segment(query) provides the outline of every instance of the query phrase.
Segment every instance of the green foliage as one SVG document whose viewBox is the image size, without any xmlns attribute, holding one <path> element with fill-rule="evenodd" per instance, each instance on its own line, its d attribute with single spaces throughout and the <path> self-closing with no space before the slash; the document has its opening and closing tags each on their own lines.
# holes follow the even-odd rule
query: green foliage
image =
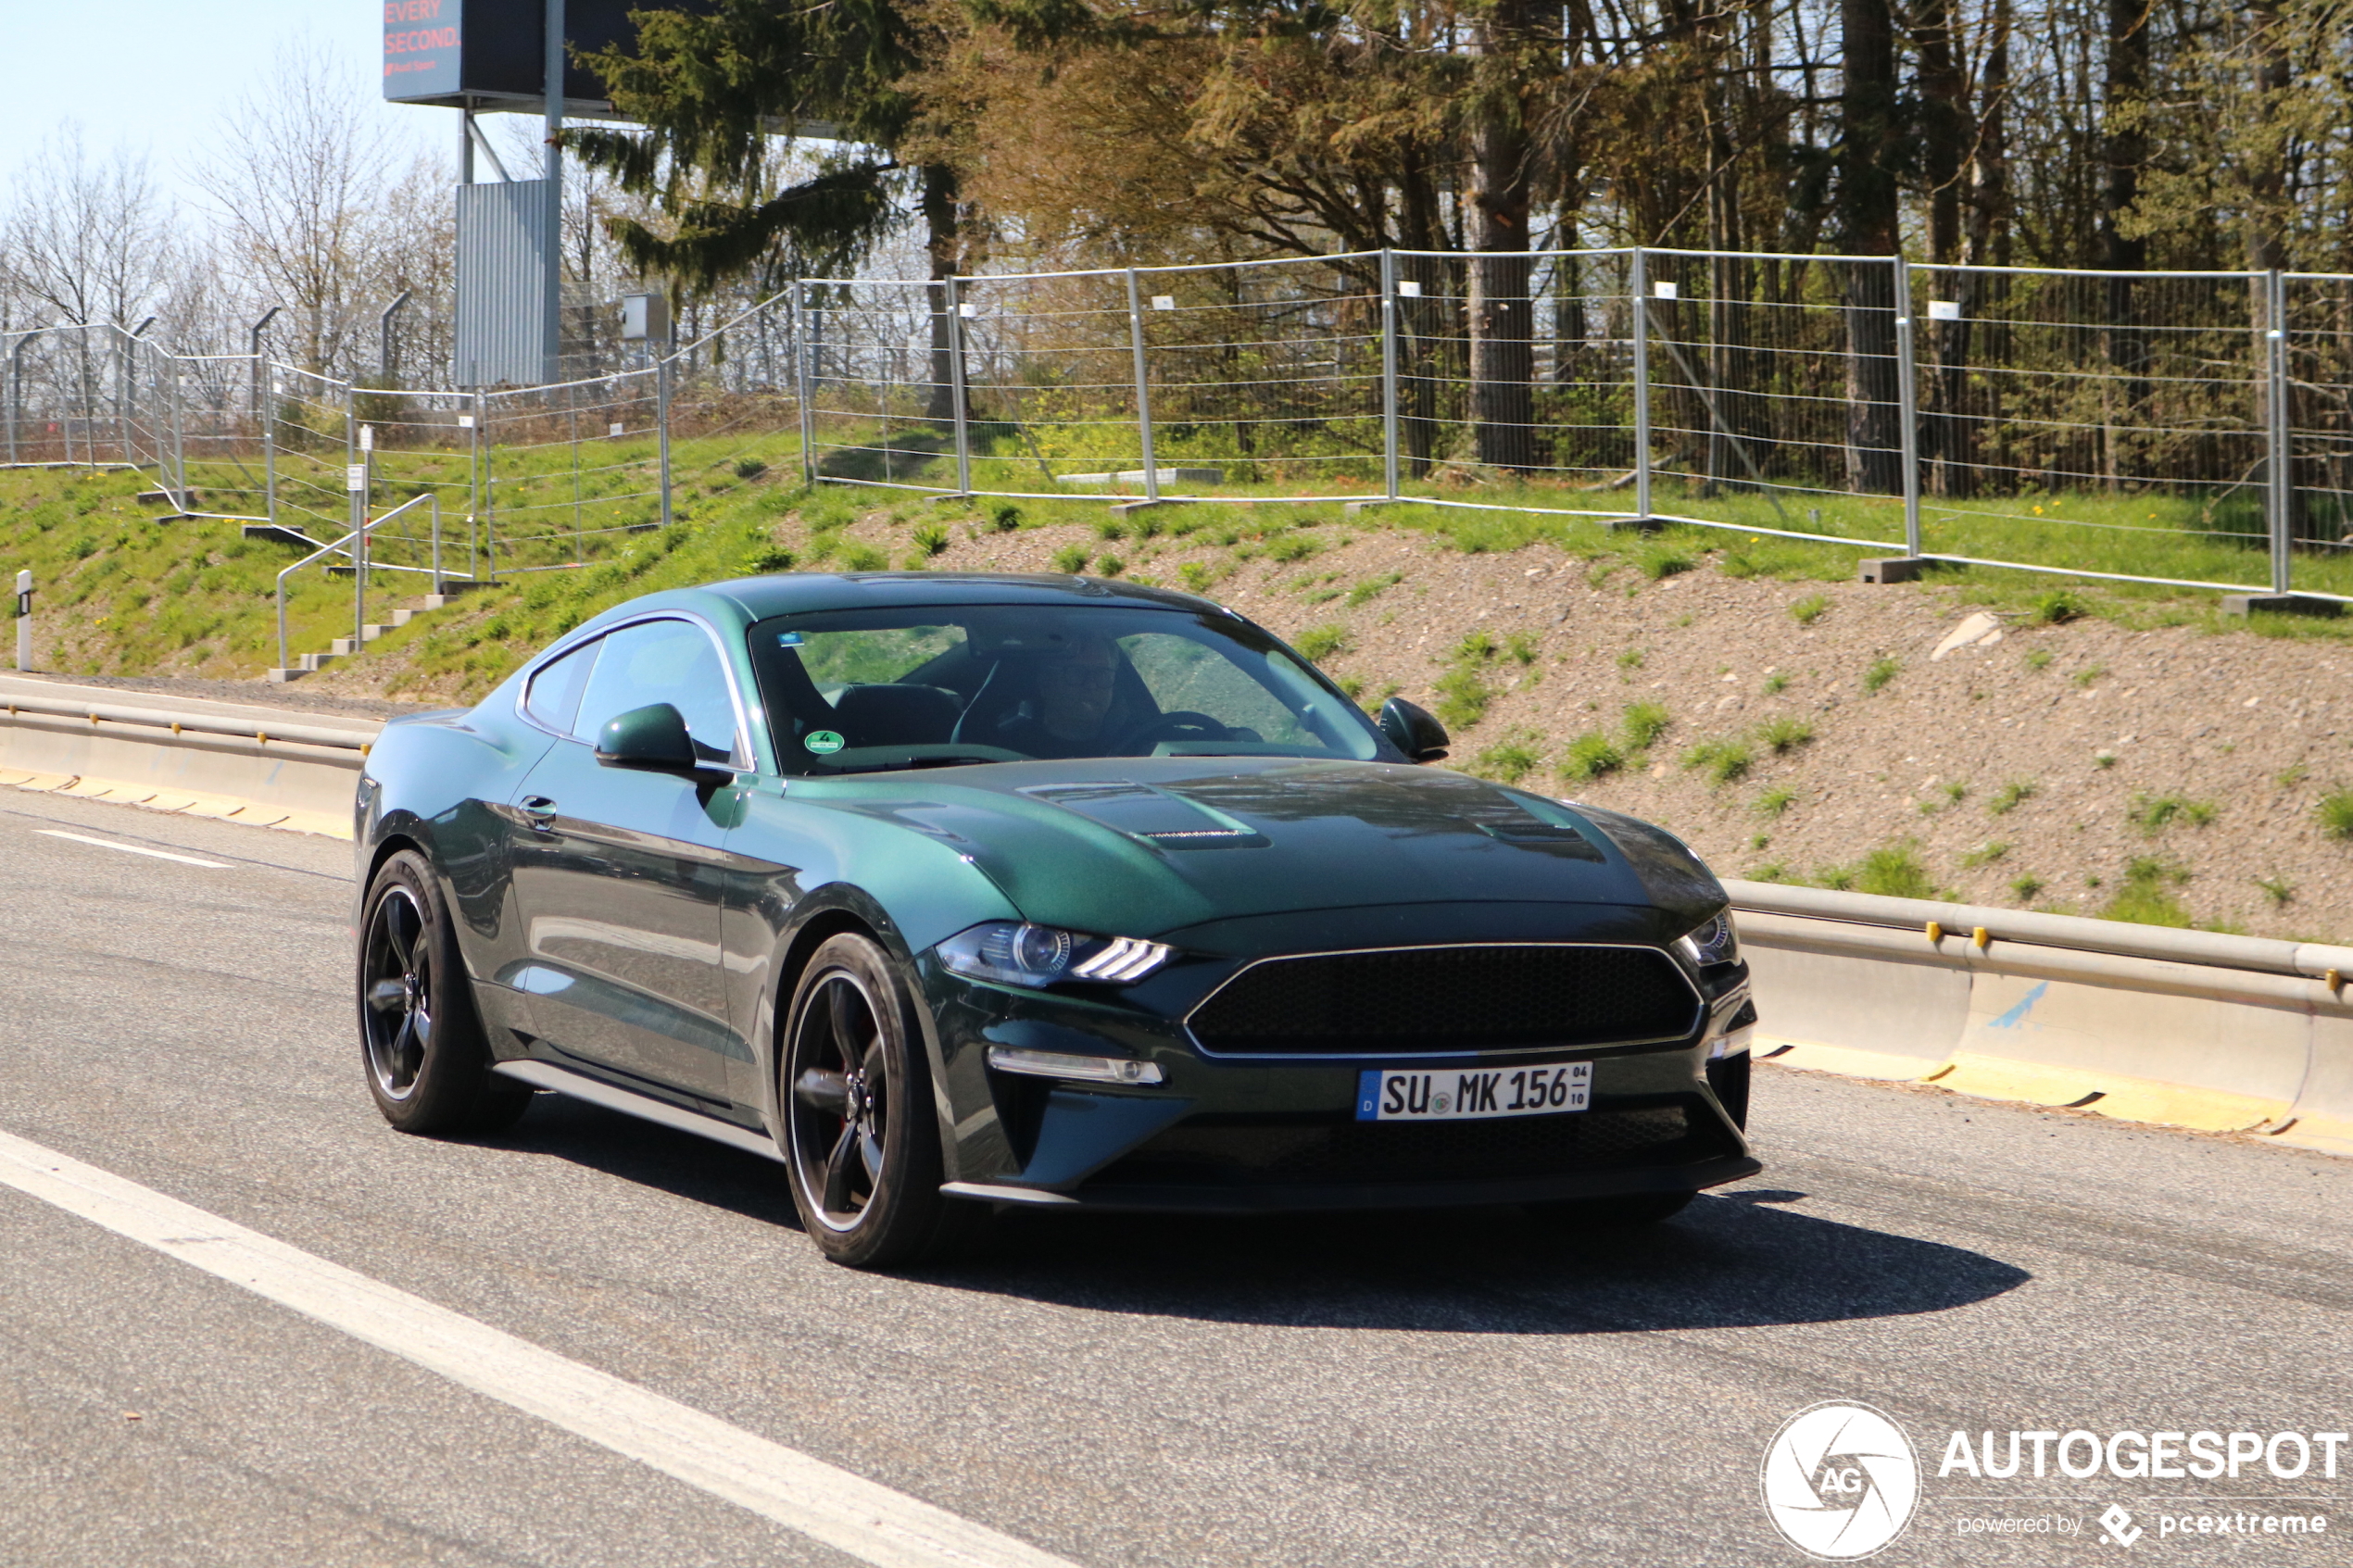
<svg viewBox="0 0 2353 1568">
<path fill-rule="evenodd" d="M 1753 757 L 1748 742 L 1736 738 L 1727 738 L 1701 742 L 1687 748 L 1680 760 L 1684 770 L 1701 771 L 1718 786 L 1743 777 L 1752 766 Z"/>
<path fill-rule="evenodd" d="M 2053 662 L 2054 655 L 2049 649 L 2038 648 L 2027 654 L 2022 662 L 2027 669 L 2032 671 L 2039 671 L 2045 670 Z"/>
<path fill-rule="evenodd" d="M 1996 816 L 2007 815 L 2021 803 L 2036 795 L 2037 785 L 2033 780 L 2015 779 L 2005 783 L 1988 801 L 1986 808 L 1989 814 Z"/>
<path fill-rule="evenodd" d="M 1796 792 L 1789 787 L 1775 785 L 1768 788 L 1757 797 L 1753 808 L 1756 814 L 1767 819 L 1776 819 L 1783 815 L 1797 799 Z"/>
<path fill-rule="evenodd" d="M 1821 594 L 1807 595 L 1789 606 L 1789 613 L 1802 626 L 1811 627 L 1829 608 L 1829 599 Z"/>
<path fill-rule="evenodd" d="M 1626 763 L 1624 755 L 1606 734 L 1597 730 L 1579 734 L 1568 743 L 1559 766 L 1559 773 L 1566 779 L 1581 782 L 1600 777 L 1619 770 Z"/>
<path fill-rule="evenodd" d="M 1106 577 L 1116 577 L 1125 570 L 1126 562 L 1117 555 L 1106 553 L 1096 561 L 1096 570 L 1101 575 Z"/>
<path fill-rule="evenodd" d="M 1099 521 L 1094 527 L 1099 538 L 1106 542 L 1118 541 L 1127 536 L 1128 530 L 1125 521 L 1115 517 Z"/>
<path fill-rule="evenodd" d="M 2293 900 L 2295 893 L 2294 885 L 2279 876 L 2254 879 L 2257 886 L 2270 898 L 2274 908 L 2283 908 Z"/>
<path fill-rule="evenodd" d="M 1349 630 L 1337 622 L 1311 627 L 1301 633 L 1293 641 L 1294 647 L 1310 661 L 1319 663 L 1345 650 L 1350 641 Z"/>
<path fill-rule="evenodd" d="M 1320 542 L 1311 536 L 1299 533 L 1284 533 L 1268 542 L 1265 547 L 1265 553 L 1269 558 L 1280 563 L 1290 563 L 1303 559 L 1321 549 Z"/>
<path fill-rule="evenodd" d="M 944 524 L 933 523 L 917 528 L 912 536 L 914 542 L 926 557 L 938 557 L 948 549 L 951 541 L 950 530 Z"/>
<path fill-rule="evenodd" d="M 1617 655 L 1616 662 L 1620 670 L 1629 671 L 1641 668 L 1645 661 L 1645 650 L 1639 648 L 1627 648 Z"/>
<path fill-rule="evenodd" d="M 2209 825 L 2220 812 L 2216 802 L 2192 799 L 2177 795 L 2153 796 L 2145 793 L 2135 795 L 2126 817 L 2146 835 L 2154 837 L 2177 822 L 2198 827 Z"/>
<path fill-rule="evenodd" d="M 2186 867 L 2151 856 L 2135 858 L 2128 863 L 2123 884 L 2097 915 L 2107 920 L 2183 928 L 2193 923 L 2188 911 L 2171 892 L 2192 879 Z"/>
<path fill-rule="evenodd" d="M 1542 755 L 1541 739 L 1533 731 L 1514 731 L 1500 742 L 1482 750 L 1478 755 L 1471 771 L 1483 776 L 1494 778 L 1506 783 L 1516 783 L 1538 766 Z"/>
<path fill-rule="evenodd" d="M 1967 851 L 1960 857 L 1960 864 L 1964 869 L 1974 870 L 1997 862 L 2007 854 L 2010 846 L 2005 841 L 1992 841 Z"/>
<path fill-rule="evenodd" d="M 1206 595 L 1226 573 L 1224 570 L 1204 562 L 1184 562 L 1178 569 L 1179 581 L 1187 591 L 1199 595 Z"/>
<path fill-rule="evenodd" d="M 2353 841 L 2353 790 L 2336 790 L 2326 796 L 2316 806 L 2316 815 L 2321 830 L 2325 837 L 2338 841 Z"/>
<path fill-rule="evenodd" d="M 1875 694 L 1884 688 L 1901 670 L 1900 662 L 1891 657 L 1881 657 L 1872 664 L 1862 678 L 1862 684 L 1867 692 Z"/>
<path fill-rule="evenodd" d="M 1346 602 L 1352 608 L 1363 606 L 1402 581 L 1402 574 L 1393 571 L 1378 577 L 1363 579 L 1353 585 L 1347 592 Z"/>
<path fill-rule="evenodd" d="M 1778 672 L 1765 678 L 1761 689 L 1765 696 L 1777 695 L 1785 689 L 1789 684 L 1788 676 Z"/>
<path fill-rule="evenodd" d="M 1810 741 L 1815 734 L 1810 723 L 1793 715 L 1777 715 L 1761 722 L 1755 732 L 1756 739 L 1776 755 L 1781 755 Z"/>
<path fill-rule="evenodd" d="M 1478 723 L 1498 694 L 1486 680 L 1480 666 L 1465 664 L 1456 666 L 1440 678 L 1435 686 L 1439 696 L 1437 714 L 1451 729 L 1467 729 Z"/>
<path fill-rule="evenodd" d="M 2032 602 L 2028 618 L 2029 625 L 2063 624 L 2082 618 L 2089 612 L 2089 606 L 2082 594 L 2071 588 L 2062 587 L 2039 595 Z"/>
<path fill-rule="evenodd" d="M 1000 501 L 988 507 L 986 513 L 989 526 L 993 532 L 1009 533 L 1017 531 L 1022 524 L 1023 515 L 1019 508 L 1011 502 Z"/>
<path fill-rule="evenodd" d="M 1080 546 L 1070 546 L 1057 551 L 1051 560 L 1055 571 L 1074 575 L 1083 573 L 1091 558 L 1091 552 Z"/>
<path fill-rule="evenodd" d="M 779 546 L 771 545 L 755 548 L 747 555 L 742 565 L 742 571 L 749 575 L 786 572 L 793 571 L 797 558 L 793 551 Z"/>
<path fill-rule="evenodd" d="M 1650 702 L 1639 702 L 1626 707 L 1622 714 L 1622 730 L 1629 753 L 1646 752 L 1671 723 L 1669 713 L 1663 705 Z"/>
<path fill-rule="evenodd" d="M 1516 661 L 1524 667 L 1533 665 L 1539 652 L 1539 642 L 1535 635 L 1523 632 L 1516 632 L 1508 634 L 1506 639 L 1507 650 Z"/>
<path fill-rule="evenodd" d="M 1637 564 L 1646 577 L 1655 582 L 1692 571 L 1697 565 L 1696 558 L 1683 549 L 1669 546 L 1656 546 L 1644 548 L 1637 557 Z"/>
<path fill-rule="evenodd" d="M 756 479 L 768 471 L 768 464 L 761 459 L 748 457 L 739 459 L 733 465 L 736 477 L 747 481 Z"/>
<path fill-rule="evenodd" d="M 2030 902 L 2042 892 L 2046 884 L 2042 879 L 2030 872 L 2020 875 L 2008 884 L 2011 892 L 2021 903 Z"/>
<path fill-rule="evenodd" d="M 2078 688 L 2087 688 L 2108 673 L 2105 664 L 2095 664 L 2086 669 L 2079 671 L 2070 678 Z"/>
<path fill-rule="evenodd" d="M 1869 851 L 1856 870 L 1853 884 L 1855 891 L 1879 896 L 1926 899 L 1936 897 L 1936 889 L 1919 856 L 1918 844 L 1907 840 Z"/>
<path fill-rule="evenodd" d="M 844 548 L 840 558 L 844 570 L 854 572 L 885 571 L 888 565 L 888 558 L 881 549 L 862 545 L 851 544 Z"/>
</svg>

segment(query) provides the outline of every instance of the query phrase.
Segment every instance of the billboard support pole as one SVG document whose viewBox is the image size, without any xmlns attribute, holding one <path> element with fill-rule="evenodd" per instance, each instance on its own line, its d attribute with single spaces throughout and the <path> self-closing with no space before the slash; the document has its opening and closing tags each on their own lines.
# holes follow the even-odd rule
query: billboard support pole
<svg viewBox="0 0 2353 1568">
<path fill-rule="evenodd" d="M 550 383 L 560 380 L 560 321 L 563 95 L 566 61 L 565 0 L 546 0 L 544 33 L 545 50 L 546 158 L 547 197 L 544 268 L 544 316 L 546 378 Z"/>
</svg>

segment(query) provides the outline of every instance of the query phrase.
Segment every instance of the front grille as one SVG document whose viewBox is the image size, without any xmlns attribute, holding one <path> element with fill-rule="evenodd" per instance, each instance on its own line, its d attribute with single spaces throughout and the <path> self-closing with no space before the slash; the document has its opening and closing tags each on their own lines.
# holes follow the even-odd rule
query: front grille
<svg viewBox="0 0 2353 1568">
<path fill-rule="evenodd" d="M 1212 1054 L 1346 1056 L 1447 1053 L 1672 1039 L 1692 1033 L 1698 1023 L 1699 997 L 1680 970 L 1657 948 L 1575 945 L 1499 945 L 1390 949 L 1266 960 L 1246 969 L 1198 1007 L 1188 1021 L 1199 1045 Z"/>
<path fill-rule="evenodd" d="M 1430 1123 L 1224 1124 L 1185 1122 L 1156 1135 L 1096 1174 L 1088 1185 L 1266 1185 L 1527 1179 L 1613 1167 L 1684 1163 L 1730 1150 L 1727 1140 L 1704 1136 L 1681 1103 L 1634 1110 L 1592 1111 L 1541 1117 Z"/>
</svg>

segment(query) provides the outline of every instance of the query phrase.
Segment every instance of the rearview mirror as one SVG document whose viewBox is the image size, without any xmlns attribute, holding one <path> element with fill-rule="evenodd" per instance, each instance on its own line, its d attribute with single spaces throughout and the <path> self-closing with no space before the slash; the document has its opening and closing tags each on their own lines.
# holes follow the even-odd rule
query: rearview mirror
<svg viewBox="0 0 2353 1568">
<path fill-rule="evenodd" d="M 686 774 L 699 771 L 700 764 L 684 718 L 673 704 L 658 703 L 626 711 L 606 722 L 599 731 L 595 753 L 600 765 Z"/>
<path fill-rule="evenodd" d="M 1414 762 L 1426 762 L 1442 759 L 1447 756 L 1452 742 L 1441 721 L 1418 705 L 1392 696 L 1383 705 L 1377 721 L 1380 731 Z"/>
</svg>

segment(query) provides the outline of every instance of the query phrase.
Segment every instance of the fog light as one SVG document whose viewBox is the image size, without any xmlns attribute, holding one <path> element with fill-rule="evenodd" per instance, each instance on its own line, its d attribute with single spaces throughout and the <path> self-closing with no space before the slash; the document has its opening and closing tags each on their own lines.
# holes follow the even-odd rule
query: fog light
<svg viewBox="0 0 2353 1568">
<path fill-rule="evenodd" d="M 1020 1074 L 1123 1085 L 1158 1085 L 1164 1080 L 1160 1065 L 1153 1062 L 1044 1051 L 992 1045 L 987 1052 L 988 1064 L 1000 1071 Z"/>
</svg>

